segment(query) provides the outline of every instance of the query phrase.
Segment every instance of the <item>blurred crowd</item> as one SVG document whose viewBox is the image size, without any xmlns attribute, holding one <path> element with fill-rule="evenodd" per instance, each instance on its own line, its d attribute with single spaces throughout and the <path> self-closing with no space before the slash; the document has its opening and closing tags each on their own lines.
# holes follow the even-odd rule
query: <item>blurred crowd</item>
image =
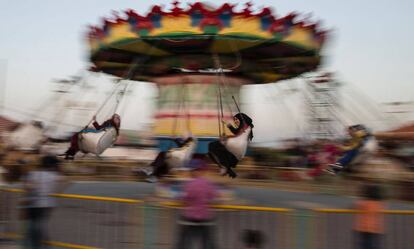
<svg viewBox="0 0 414 249">
<path fill-rule="evenodd" d="M 285 147 L 275 149 L 267 148 L 252 148 L 250 155 L 259 165 L 263 165 L 283 167 L 313 168 L 322 162 L 328 161 L 332 161 L 335 157 L 339 156 L 341 152 L 337 145 L 344 144 L 344 141 L 323 139 L 317 140 L 310 143 L 297 139 L 286 141 Z M 406 140 L 380 140 L 378 143 L 378 152 L 376 156 L 395 159 L 404 166 L 412 170 L 414 169 L 414 141 Z"/>
<path fill-rule="evenodd" d="M 52 211 L 58 205 L 51 194 L 62 192 L 68 184 L 60 170 L 60 161 L 54 156 L 35 153 L 26 153 L 14 151 L 15 156 L 10 159 L 2 148 L 1 158 L 10 162 L 3 169 L 3 174 L 8 182 L 19 181 L 25 192 L 19 206 L 21 217 L 27 221 L 25 236 L 25 243 L 28 248 L 42 248 L 40 242 L 48 239 L 46 227 Z M 202 248 L 209 249 L 217 248 L 215 233 L 216 217 L 211 205 L 217 204 L 217 185 L 206 177 L 207 163 L 201 159 L 194 159 L 189 162 L 190 178 L 184 185 L 182 193 L 177 197 L 183 206 L 177 221 L 179 228 L 176 235 L 176 242 L 175 249 L 190 248 L 197 243 L 201 243 Z M 385 226 L 382 211 L 386 208 L 382 201 L 383 197 L 381 189 L 377 186 L 371 184 L 362 186 L 361 199 L 356 202 L 354 208 L 361 213 L 355 216 L 354 227 L 356 240 L 359 248 L 375 248 L 380 243 Z M 305 145 L 299 140 L 293 140 L 285 150 L 277 151 L 284 160 L 279 162 L 278 166 L 317 168 L 321 163 L 325 164 L 334 163 L 341 152 L 337 141 L 321 140 L 311 144 Z M 413 144 L 408 142 L 400 143 L 396 141 L 380 142 L 380 153 L 384 156 L 397 158 L 408 165 L 412 164 L 412 148 Z M 245 230 L 239 235 L 245 249 L 261 249 L 267 243 L 261 230 Z"/>
</svg>

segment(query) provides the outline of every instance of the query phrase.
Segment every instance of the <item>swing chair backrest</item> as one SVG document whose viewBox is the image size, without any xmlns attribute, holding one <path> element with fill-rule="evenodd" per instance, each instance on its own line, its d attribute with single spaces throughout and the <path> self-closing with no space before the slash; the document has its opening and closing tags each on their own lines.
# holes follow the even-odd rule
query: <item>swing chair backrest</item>
<svg viewBox="0 0 414 249">
<path fill-rule="evenodd" d="M 43 133 L 43 129 L 32 124 L 28 123 L 22 125 L 8 135 L 6 140 L 8 147 L 13 148 L 20 150 L 35 150 L 39 148 L 40 144 L 44 141 L 45 137 Z"/>
<path fill-rule="evenodd" d="M 228 138 L 224 143 L 224 145 L 228 151 L 232 153 L 238 160 L 241 160 L 245 155 L 249 141 L 249 136 L 252 129 L 250 126 L 249 127 L 245 129 L 239 134 L 235 136 Z"/>
<path fill-rule="evenodd" d="M 166 162 L 170 168 L 180 168 L 185 167 L 188 162 L 190 161 L 195 150 L 196 149 L 197 141 L 194 139 L 193 141 L 189 142 L 183 146 L 183 147 L 170 149 L 167 153 L 166 158 Z"/>
<path fill-rule="evenodd" d="M 114 144 L 117 138 L 117 133 L 115 127 L 111 127 L 96 131 L 79 132 L 79 146 L 80 150 L 84 153 L 91 153 L 97 155 L 99 155 Z"/>
<path fill-rule="evenodd" d="M 361 152 L 366 153 L 375 153 L 378 149 L 378 143 L 374 136 L 368 137 L 361 149 Z"/>
<path fill-rule="evenodd" d="M 373 137 L 369 137 L 371 138 L 367 138 L 367 141 L 365 141 L 363 146 L 361 147 L 359 152 L 355 159 L 352 162 L 352 164 L 361 164 L 365 162 L 370 158 L 376 153 L 378 149 L 378 145 L 377 140 Z"/>
</svg>

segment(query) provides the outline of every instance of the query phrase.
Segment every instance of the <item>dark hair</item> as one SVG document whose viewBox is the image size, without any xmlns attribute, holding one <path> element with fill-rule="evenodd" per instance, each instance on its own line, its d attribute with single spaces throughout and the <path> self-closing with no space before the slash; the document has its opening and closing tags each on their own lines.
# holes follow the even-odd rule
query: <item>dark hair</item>
<svg viewBox="0 0 414 249">
<path fill-rule="evenodd" d="M 244 113 L 238 113 L 233 117 L 236 118 L 240 121 L 240 123 L 244 125 L 245 124 L 252 127 L 253 129 L 254 125 L 253 127 L 253 121 L 249 116 Z"/>
<path fill-rule="evenodd" d="M 249 127 L 254 128 L 253 121 L 249 116 L 243 113 L 236 113 L 238 114 L 234 115 L 234 118 L 237 118 L 240 122 L 240 124 L 238 128 L 237 127 L 237 132 L 238 132 L 246 125 L 251 126 Z M 249 140 L 252 140 L 254 136 L 253 137 L 253 132 L 251 129 L 249 136 Z"/>
<path fill-rule="evenodd" d="M 382 189 L 379 185 L 373 184 L 368 184 L 362 187 L 364 188 L 362 189 L 363 193 L 362 193 L 365 198 L 373 200 L 381 200 L 384 198 Z"/>
<path fill-rule="evenodd" d="M 42 156 L 41 163 L 41 168 L 51 170 L 58 170 L 58 169 L 60 162 L 56 156 L 48 155 L 43 157 Z"/>
<path fill-rule="evenodd" d="M 250 229 L 243 231 L 243 241 L 245 245 L 246 246 L 248 247 L 261 248 L 264 241 L 264 239 L 263 235 L 260 231 L 256 230 L 248 230 Z"/>
</svg>

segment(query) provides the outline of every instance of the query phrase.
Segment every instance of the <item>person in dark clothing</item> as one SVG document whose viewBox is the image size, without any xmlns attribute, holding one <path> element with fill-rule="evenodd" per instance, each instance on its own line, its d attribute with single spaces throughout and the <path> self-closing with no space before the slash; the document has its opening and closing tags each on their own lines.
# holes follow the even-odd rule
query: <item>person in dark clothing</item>
<svg viewBox="0 0 414 249">
<path fill-rule="evenodd" d="M 76 154 L 80 149 L 79 148 L 79 134 L 83 132 L 94 132 L 99 131 L 106 128 L 113 127 L 114 127 L 117 133 L 118 136 L 121 122 L 120 116 L 118 114 L 114 114 L 111 118 L 100 124 L 96 121 L 96 116 L 93 117 L 93 121 L 95 121 L 91 124 L 94 126 L 95 130 L 88 129 L 86 128 L 74 134 L 71 138 L 70 146 L 66 152 L 65 153 L 65 159 L 73 159 Z"/>
<path fill-rule="evenodd" d="M 154 182 L 159 178 L 169 173 L 170 169 L 170 166 L 166 163 L 167 155 L 168 151 L 161 151 L 150 165 L 151 169 L 143 169 L 142 172 L 143 172 L 149 176 L 148 181 L 153 182 Z M 185 139 L 179 138 L 174 139 L 173 141 L 179 149 L 183 147 L 189 143 L 194 141 L 194 137 L 189 137 Z"/>
<path fill-rule="evenodd" d="M 227 139 L 233 136 L 228 136 L 222 141 L 217 141 L 211 142 L 208 146 L 208 154 L 212 161 L 221 167 L 222 167 L 221 174 L 224 175 L 228 174 L 230 178 L 234 178 L 238 175 L 231 168 L 235 168 L 241 158 L 244 156 L 245 150 L 239 155 L 236 155 L 228 150 L 225 145 Z M 247 115 L 243 113 L 238 113 L 233 117 L 236 127 L 230 124 L 225 124 L 233 134 L 235 138 L 236 137 L 243 133 L 246 129 L 254 127 L 252 119 Z M 251 141 L 253 138 L 253 134 L 252 129 L 248 136 L 248 141 Z"/>
<path fill-rule="evenodd" d="M 262 248 L 263 242 L 264 240 L 263 235 L 260 231 L 256 230 L 245 230 L 243 234 L 243 238 L 244 246 L 246 246 L 242 249 L 258 249 Z"/>
<path fill-rule="evenodd" d="M 237 113 L 233 118 L 234 122 L 237 127 L 235 127 L 231 124 L 227 124 L 226 122 L 226 125 L 232 133 L 236 136 L 242 132 L 248 127 L 254 128 L 253 121 L 249 116 L 243 113 Z M 250 131 L 249 138 L 250 142 L 253 138 L 253 131 Z"/>
</svg>

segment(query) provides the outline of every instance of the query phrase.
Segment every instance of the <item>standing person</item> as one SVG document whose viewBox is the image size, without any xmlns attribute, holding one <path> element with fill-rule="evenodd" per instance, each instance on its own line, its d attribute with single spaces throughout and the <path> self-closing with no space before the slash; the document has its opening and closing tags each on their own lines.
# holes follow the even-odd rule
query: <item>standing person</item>
<svg viewBox="0 0 414 249">
<path fill-rule="evenodd" d="M 380 186 L 371 184 L 363 186 L 363 194 L 364 198 L 360 200 L 355 203 L 355 207 L 358 213 L 356 214 L 355 221 L 355 225 L 354 230 L 356 231 L 357 241 L 357 248 L 364 249 L 379 249 L 380 247 L 382 234 L 384 233 L 384 216 L 383 212 L 385 208 L 383 201 L 382 192 Z"/>
<path fill-rule="evenodd" d="M 0 165 L 0 187 L 4 186 L 6 185 L 5 178 L 6 170 L 2 167 L 4 166 Z"/>
<path fill-rule="evenodd" d="M 25 216 L 27 220 L 27 232 L 25 242 L 29 249 L 37 249 L 42 248 L 42 243 L 47 237 L 47 222 L 52 210 L 56 205 L 56 200 L 49 195 L 62 191 L 63 183 L 63 178 L 59 173 L 58 169 L 59 163 L 58 159 L 54 156 L 44 156 L 41 161 L 41 164 L 39 169 L 32 171 L 28 173 L 24 182 L 24 187 L 26 191 L 24 202 L 23 200 Z"/>
<path fill-rule="evenodd" d="M 2 215 L 0 217 L 0 233 L 6 229 L 8 221 L 8 217 L 10 217 L 9 210 L 10 209 L 7 202 L 7 198 L 5 196 L 3 199 L 3 196 L 1 192 L 0 193 L 0 210 L 2 211 Z M 6 184 L 5 177 L 6 171 L 3 167 L 1 163 L 2 158 L 0 153 L 0 188 L 4 187 Z M 3 239 L 3 235 L 0 235 L 0 244 Z M 2 191 L 1 188 L 0 191 Z"/>
<path fill-rule="evenodd" d="M 180 226 L 180 232 L 176 249 L 190 249 L 190 246 L 194 240 L 201 239 L 202 247 L 204 249 L 214 249 L 215 245 L 213 237 L 213 228 L 212 230 L 214 216 L 212 211 L 209 206 L 214 201 L 217 196 L 217 194 L 215 186 L 203 176 L 207 165 L 202 159 L 194 159 L 190 161 L 189 166 L 192 170 L 192 180 L 185 184 L 182 199 L 184 206 L 179 222 Z"/>
<path fill-rule="evenodd" d="M 243 241 L 244 245 L 243 249 L 261 249 L 263 245 L 263 235 L 260 231 L 256 230 L 245 230 L 243 234 Z"/>
</svg>

